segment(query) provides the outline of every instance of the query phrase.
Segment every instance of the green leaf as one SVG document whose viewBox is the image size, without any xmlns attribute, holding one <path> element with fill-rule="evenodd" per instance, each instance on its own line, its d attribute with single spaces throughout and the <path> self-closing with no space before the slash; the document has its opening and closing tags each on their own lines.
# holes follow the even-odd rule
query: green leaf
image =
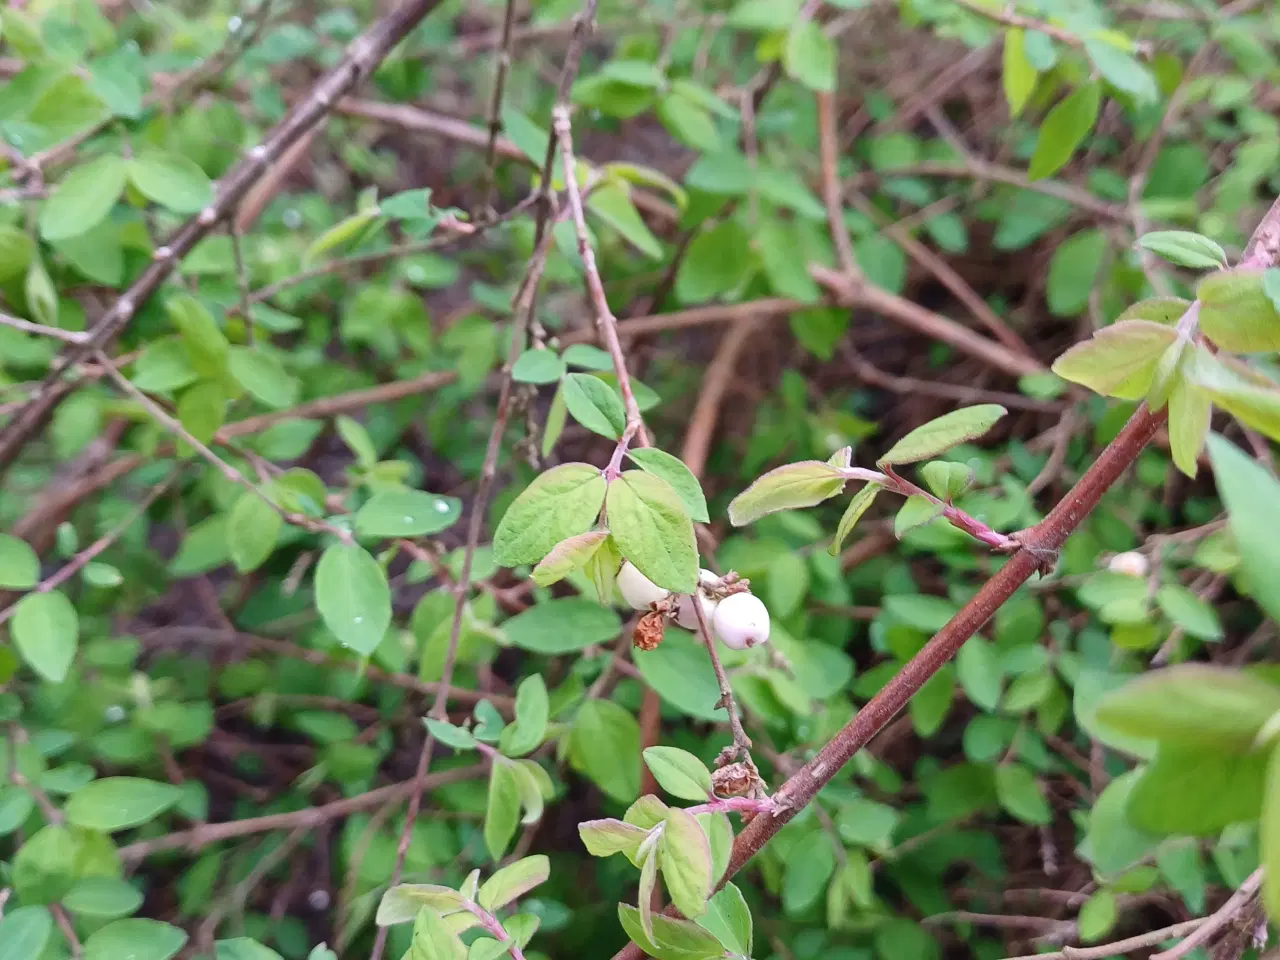
<svg viewBox="0 0 1280 960">
<path fill-rule="evenodd" d="M 536 565 L 531 574 L 531 579 L 540 586 L 548 586 L 560 581 L 577 569 L 582 568 L 592 561 L 609 537 L 608 531 L 590 531 L 583 534 L 567 538 L 554 546 L 548 554 Z M 611 594 L 601 591 L 600 603 L 604 604 L 610 602 Z"/>
<path fill-rule="evenodd" d="M 519 824 L 521 804 L 518 778 L 511 763 L 498 761 L 492 764 L 483 832 L 487 850 L 495 861 L 502 858 Z"/>
<path fill-rule="evenodd" d="M 6 913 L 0 921 L 0 960 L 32 960 L 41 956 L 53 928 L 52 916 L 45 906 L 23 906 Z"/>
<path fill-rule="evenodd" d="M 716 937 L 727 951 L 744 957 L 750 957 L 753 944 L 753 925 L 750 910 L 740 890 L 731 881 L 712 896 L 708 903 L 707 912 L 697 919 L 697 923 Z"/>
<path fill-rule="evenodd" d="M 600 372 L 613 372 L 613 362 L 608 352 L 590 344 L 572 344 L 564 350 L 562 357 L 568 366 Z"/>
<path fill-rule="evenodd" d="M 943 505 L 920 495 L 911 495 L 906 499 L 896 515 L 894 521 L 894 534 L 899 540 L 909 531 L 932 521 L 941 515 L 944 509 Z"/>
<path fill-rule="evenodd" d="M 464 898 L 458 891 L 446 886 L 427 884 L 401 884 L 387 890 L 380 901 L 376 915 L 377 926 L 388 926 L 413 920 L 425 906 L 445 914 L 462 909 Z"/>
<path fill-rule="evenodd" d="M 1259 829 L 1259 850 L 1261 865 L 1264 870 L 1262 900 L 1270 917 L 1280 916 L 1280 750 L 1272 748 L 1267 766 Z"/>
<path fill-rule="evenodd" d="M 512 368 L 512 378 L 518 382 L 534 384 L 545 384 L 559 381 L 566 371 L 565 362 L 553 351 L 545 349 L 527 349 L 519 356 Z"/>
<path fill-rule="evenodd" d="M 620 902 L 618 906 L 619 922 L 628 936 L 648 955 L 659 960 L 719 960 L 724 957 L 724 948 L 713 934 L 691 921 L 656 915 L 650 916 L 648 931 L 645 926 L 647 912 Z M 646 892 L 642 886 L 640 893 L 642 903 Z"/>
<path fill-rule="evenodd" d="M 1005 408 L 997 404 L 984 404 L 958 409 L 933 420 L 912 431 L 896 443 L 877 463 L 894 465 L 914 462 L 931 458 L 959 444 L 981 437 L 1008 412 Z"/>
<path fill-rule="evenodd" d="M 640 784 L 640 734 L 637 721 L 627 710 L 612 701 L 586 700 L 578 710 L 569 734 L 568 752 L 572 767 L 590 778 L 605 794 L 617 801 L 627 803 L 637 798 Z"/>
<path fill-rule="evenodd" d="M 118 156 L 105 155 L 74 168 L 62 179 L 41 208 L 38 222 L 41 238 L 51 242 L 83 234 L 106 218 L 122 193 L 126 177 L 126 162 Z"/>
<path fill-rule="evenodd" d="M 985 711 L 993 711 L 999 704 L 1002 694 L 1002 670 L 999 657 L 994 647 L 981 637 L 974 637 L 965 643 L 956 655 L 956 674 L 961 687 L 971 702 Z"/>
<path fill-rule="evenodd" d="M 391 622 L 391 595 L 385 572 L 374 557 L 358 546 L 335 543 L 325 549 L 317 565 L 315 576 L 316 607 L 325 624 L 340 642 L 363 656 L 368 656 L 382 641 Z"/>
<path fill-rule="evenodd" d="M 67 820 L 74 825 L 107 833 L 138 826 L 149 822 L 179 802 L 183 796 L 182 790 L 170 784 L 132 777 L 112 777 L 92 781 L 71 795 L 65 809 Z"/>
<path fill-rule="evenodd" d="M 1041 124 L 1035 148 L 1029 164 L 1028 179 L 1037 180 L 1049 176 L 1065 165 L 1093 127 L 1098 115 L 1101 99 L 1100 85 L 1094 81 L 1082 85 L 1070 93 L 1051 109 Z"/>
<path fill-rule="evenodd" d="M 1145 767 L 1130 794 L 1126 814 L 1133 826 L 1157 836 L 1211 836 L 1230 824 L 1254 820 L 1259 816 L 1267 773 L 1268 751 L 1260 750 L 1249 753 L 1228 752 L 1216 747 L 1187 747 L 1160 745 L 1152 762 Z"/>
<path fill-rule="evenodd" d="M 1198 321 L 1201 330 L 1221 348 L 1235 353 L 1270 352 L 1280 349 L 1280 315 L 1263 287 L 1263 276 L 1255 271 L 1233 270 L 1210 273 L 1200 281 L 1196 291 L 1200 306 Z"/>
<path fill-rule="evenodd" d="M 1248 584 L 1250 595 L 1273 620 L 1280 621 L 1280 585 L 1274 573 L 1280 568 L 1280 483 L 1258 462 L 1216 433 L 1208 437 L 1208 449 L 1216 484 L 1228 516 L 1228 524 L 1240 556 L 1243 575 Z"/>
<path fill-rule="evenodd" d="M 252 571 L 265 562 L 274 549 L 279 534 L 283 526 L 283 517 L 258 494 L 246 491 L 237 500 L 229 514 L 226 529 L 229 554 L 238 571 L 242 573 Z"/>
<path fill-rule="evenodd" d="M 420 188 L 399 192 L 381 201 L 377 207 L 384 215 L 400 220 L 425 220 L 433 223 L 437 222 L 437 215 L 432 209 L 430 202 L 432 192 L 431 188 Z"/>
<path fill-rule="evenodd" d="M 670 808 L 665 821 L 659 845 L 660 865 L 664 881 L 673 904 L 687 917 L 696 918 L 705 912 L 713 884 L 711 854 L 707 835 L 693 815 L 680 808 Z"/>
<path fill-rule="evenodd" d="M 210 380 L 196 383 L 182 392 L 177 405 L 177 412 L 180 423 L 198 442 L 208 445 L 224 422 L 227 399 L 223 385 L 219 382 Z M 191 456 L 195 451 L 185 439 L 180 439 L 178 445 L 179 455 Z"/>
<path fill-rule="evenodd" d="M 58 296 L 51 279 L 41 259 L 37 256 L 32 259 L 28 268 L 24 283 L 24 291 L 30 312 L 37 322 L 50 326 L 56 326 L 58 315 Z"/>
<path fill-rule="evenodd" d="M 128 176 L 135 187 L 148 199 L 177 213 L 193 214 L 208 206 L 214 197 L 213 185 L 202 169 L 192 160 L 180 154 L 150 150 L 145 150 L 128 161 Z"/>
<path fill-rule="evenodd" d="M 35 586 L 39 580 L 39 561 L 35 552 L 25 541 L 6 534 L 0 534 L 0 588 L 19 590 L 26 590 Z"/>
<path fill-rule="evenodd" d="M 435 739 L 455 749 L 475 750 L 477 742 L 471 731 L 447 721 L 429 717 L 423 721 L 426 728 Z"/>
<path fill-rule="evenodd" d="M 214 960 L 284 960 L 279 953 L 248 937 L 239 937 L 235 938 L 215 941 L 215 950 Z"/>
<path fill-rule="evenodd" d="M 31 904 L 50 903 L 61 899 L 73 885 L 77 871 L 77 857 L 83 852 L 72 831 L 63 826 L 51 825 L 39 830 L 28 838 L 13 857 L 11 875 L 13 889 L 24 902 Z"/>
<path fill-rule="evenodd" d="M 1087 229 L 1076 233 L 1059 245 L 1050 262 L 1045 291 L 1046 299 L 1050 312 L 1059 317 L 1075 316 L 1085 309 L 1103 263 L 1107 248 L 1107 236 L 1099 229 Z"/>
<path fill-rule="evenodd" d="M 1210 269 L 1228 266 L 1225 252 L 1219 244 L 1200 234 L 1187 231 L 1165 230 L 1149 232 L 1140 237 L 1137 242 L 1139 246 L 1177 265 L 1195 269 Z"/>
<path fill-rule="evenodd" d="M 169 960 L 178 953 L 187 941 L 187 934 L 178 927 L 148 919 L 126 919 L 113 922 L 93 933 L 83 943 L 82 960 Z"/>
<path fill-rule="evenodd" d="M 1090 339 L 1072 346 L 1053 363 L 1052 371 L 1064 379 L 1080 384 L 1102 395 L 1134 400 L 1142 398 L 1150 386 L 1162 354 L 1177 338 L 1176 331 L 1168 326 L 1146 320 L 1123 320 L 1096 331 Z"/>
<path fill-rule="evenodd" d="M 731 28 L 764 32 L 785 30 L 797 21 L 801 7 L 801 0 L 740 0 L 729 14 L 727 23 Z"/>
<path fill-rule="evenodd" d="M 1280 687 L 1244 672 L 1202 664 L 1182 664 L 1142 675 L 1107 695 L 1098 706 L 1096 718 L 1110 728 L 1131 736 L 1184 746 L 1217 747 L 1225 750 L 1246 751 L 1268 720 L 1280 710 Z"/>
<path fill-rule="evenodd" d="M 1263 271 L 1263 291 L 1269 299 L 1274 310 L 1280 313 L 1280 268 L 1272 267 Z M 3 268 L 0 264 L 0 277 L 3 277 Z M 0 239 L 0 250 L 4 240 Z"/>
<path fill-rule="evenodd" d="M 134 914 L 143 903 L 143 896 L 131 883 L 118 878 L 102 876 L 91 876 L 78 881 L 62 899 L 63 907 L 79 916 L 97 919 L 114 919 Z"/>
<path fill-rule="evenodd" d="M 61 683 L 66 677 L 78 647 L 79 620 L 75 608 L 63 593 L 55 591 L 28 594 L 17 602 L 11 622 L 10 631 L 15 645 L 23 660 L 45 679 L 53 683 Z"/>
<path fill-rule="evenodd" d="M 467 960 L 468 951 L 449 922 L 431 907 L 423 907 L 415 918 L 410 949 L 402 960 Z"/>
<path fill-rule="evenodd" d="M 494 535 L 493 544 L 495 561 L 503 566 L 536 563 L 562 540 L 585 532 L 595 523 L 605 499 L 607 484 L 599 470 L 589 464 L 569 463 L 547 470 L 533 481 L 507 509 Z"/>
<path fill-rule="evenodd" d="M 639 846 L 648 835 L 648 830 L 616 819 L 602 819 L 598 820 L 579 822 L 578 826 L 579 834 L 587 850 L 593 856 L 604 857 L 623 852 L 633 861 Z"/>
<path fill-rule="evenodd" d="M 355 457 L 358 464 L 363 467 L 372 467 L 378 460 L 377 451 L 365 427 L 357 421 L 345 415 L 340 415 L 335 420 L 335 426 L 339 435 Z"/>
<path fill-rule="evenodd" d="M 656 585 L 676 593 L 691 593 L 696 586 L 699 566 L 693 525 L 679 496 L 669 483 L 652 474 L 634 470 L 625 472 L 608 486 L 605 508 L 612 539 L 623 556 Z"/>
<path fill-rule="evenodd" d="M 1104 938 L 1114 926 L 1118 918 L 1119 913 L 1116 895 L 1109 890 L 1103 889 L 1091 896 L 1080 909 L 1077 921 L 1080 939 L 1085 943 L 1094 943 Z"/>
<path fill-rule="evenodd" d="M 1016 818 L 1030 824 L 1046 825 L 1052 822 L 1052 813 L 1035 776 L 1029 768 L 1016 762 L 997 764 L 995 771 L 995 781 L 997 796 L 1001 806 Z"/>
<path fill-rule="evenodd" d="M 1142 773 L 1138 768 L 1112 780 L 1097 798 L 1089 815 L 1085 858 L 1104 876 L 1118 874 L 1149 855 L 1159 842 L 1157 837 L 1140 830 L 1129 822 L 1126 812 L 1130 796 Z"/>
<path fill-rule="evenodd" d="M 710 774 L 704 764 L 694 755 L 676 747 L 654 746 L 643 750 L 644 760 L 659 785 L 669 793 L 682 799 L 704 802 L 713 795 Z"/>
<path fill-rule="evenodd" d="M 694 304 L 708 301 L 735 291 L 746 278 L 752 261 L 749 236 L 735 220 L 723 220 L 710 229 L 699 232 L 690 243 L 678 272 L 674 288 L 677 299 L 683 304 Z"/>
<path fill-rule="evenodd" d="M 143 348 L 134 365 L 132 382 L 140 390 L 150 393 L 157 393 L 180 389 L 195 383 L 199 376 L 192 367 L 187 348 L 178 337 L 167 337 L 152 341 Z"/>
<path fill-rule="evenodd" d="M 735 526 L 744 526 L 770 513 L 813 506 L 842 492 L 847 481 L 840 470 L 823 461 L 802 461 L 781 466 L 764 474 L 730 502 L 728 512 L 731 523 Z"/>
<path fill-rule="evenodd" d="M 1156 600 L 1161 609 L 1172 622 L 1192 636 L 1206 641 L 1220 641 L 1223 637 L 1223 630 L 1217 614 L 1213 607 L 1190 590 L 1179 584 L 1165 584 L 1156 592 Z"/>
<path fill-rule="evenodd" d="M 723 146 L 712 116 L 703 105 L 674 90 L 660 99 L 655 109 L 655 114 L 675 140 L 696 150 L 715 152 Z"/>
<path fill-rule="evenodd" d="M 462 504 L 459 499 L 416 490 L 388 490 L 377 493 L 358 510 L 354 519 L 356 533 L 362 536 L 383 537 L 412 537 L 433 535 L 451 527 L 460 517 Z"/>
<path fill-rule="evenodd" d="M 823 830 L 814 830 L 792 847 L 784 868 L 781 895 L 783 909 L 788 916 L 798 916 L 815 903 L 824 892 L 828 882 L 835 870 L 835 858 L 832 841 Z"/>
<path fill-rule="evenodd" d="M 609 642 L 620 634 L 621 622 L 616 613 L 611 609 L 581 598 L 565 597 L 542 602 L 532 606 L 502 624 L 501 629 L 508 642 L 523 649 L 546 655 L 555 655 L 580 651 L 589 645 Z"/>
<path fill-rule="evenodd" d="M 592 190 L 586 201 L 586 209 L 616 231 L 635 248 L 652 259 L 661 259 L 663 255 L 662 243 L 651 232 L 630 198 L 630 191 L 618 182 L 603 184 Z"/>
<path fill-rule="evenodd" d="M 495 872 L 480 888 L 476 898 L 480 906 L 493 913 L 517 899 L 547 880 L 550 875 L 549 858 L 544 855 L 535 855 L 521 859 Z"/>
<path fill-rule="evenodd" d="M 967 491 L 975 481 L 975 471 L 966 464 L 946 461 L 932 461 L 922 465 L 919 470 L 926 485 L 938 498 L 951 502 Z"/>
<path fill-rule="evenodd" d="M 626 417 L 623 405 L 617 394 L 599 378 L 590 374 L 572 373 L 564 378 L 562 389 L 565 403 L 570 414 L 581 424 L 594 432 L 613 439 L 619 439 L 625 430 Z"/>
<path fill-rule="evenodd" d="M 765 275 L 776 294 L 812 304 L 821 300 L 821 292 L 816 282 L 809 273 L 801 230 L 796 225 L 774 217 L 767 217 L 759 224 L 755 237 Z M 836 312 L 847 321 L 847 311 Z M 794 329 L 796 314 L 791 314 Z"/>
<path fill-rule="evenodd" d="M 636 658 L 638 667 L 646 683 L 666 702 L 688 716 L 707 721 L 724 721 L 727 715 L 715 706 L 719 696 L 719 689 L 705 647 L 686 632 L 668 628 L 660 647 Z"/>
<path fill-rule="evenodd" d="M 1021 29 L 1007 29 L 1004 35 L 1002 66 L 1002 84 L 1004 93 L 1009 106 L 1010 118 L 1018 118 L 1034 90 L 1038 76 L 1037 70 L 1028 60 L 1025 53 L 1025 32 Z"/>
<path fill-rule="evenodd" d="M 828 549 L 828 553 L 832 556 L 838 556 L 845 541 L 857 523 L 869 508 L 882 488 L 879 484 L 869 483 L 853 495 L 840 520 L 834 537 Z"/>
<path fill-rule="evenodd" d="M 218 378 L 226 371 L 230 344 L 212 314 L 198 299 L 186 293 L 175 293 L 165 300 L 165 310 L 179 331 L 192 368 L 203 377 Z"/>
<path fill-rule="evenodd" d="M 628 450 L 628 455 L 641 469 L 656 476 L 665 481 L 676 491 L 692 521 L 704 523 L 710 522 L 706 501 L 699 481 L 680 459 L 655 447 Z"/>
<path fill-rule="evenodd" d="M 1187 360 L 1184 367 L 1186 379 L 1192 386 L 1244 424 L 1258 430 L 1273 439 L 1280 437 L 1280 386 L 1226 353 L 1215 355 L 1199 345 Z"/>
<path fill-rule="evenodd" d="M 836 88 L 838 53 L 835 44 L 825 33 L 820 23 L 808 18 L 797 20 L 790 28 L 783 54 L 783 61 L 787 74 L 812 90 L 834 94 Z"/>
<path fill-rule="evenodd" d="M 1131 96 L 1140 104 L 1152 103 L 1159 98 L 1159 92 L 1153 74 L 1131 55 L 1103 40 L 1085 38 L 1083 44 L 1085 52 L 1103 78 L 1115 88 Z"/>
<path fill-rule="evenodd" d="M 271 408 L 281 409 L 294 405 L 298 400 L 299 386 L 298 380 L 289 374 L 274 354 L 266 352 L 259 347 L 232 346 L 229 351 L 228 364 L 231 375 L 254 399 Z"/>
<path fill-rule="evenodd" d="M 531 752 L 542 744 L 550 714 L 549 701 L 545 682 L 540 674 L 534 674 L 522 681 L 517 688 L 513 723 L 503 729 L 499 742 L 501 751 L 509 757 L 519 757 Z"/>
</svg>

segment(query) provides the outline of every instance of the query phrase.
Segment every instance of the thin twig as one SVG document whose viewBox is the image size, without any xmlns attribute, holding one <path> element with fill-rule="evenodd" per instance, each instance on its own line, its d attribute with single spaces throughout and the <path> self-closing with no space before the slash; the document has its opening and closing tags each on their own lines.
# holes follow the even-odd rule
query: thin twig
<svg viewBox="0 0 1280 960">
<path fill-rule="evenodd" d="M 515 16 L 516 0 L 506 0 L 501 40 L 498 50 L 495 77 L 488 118 L 488 138 L 485 150 L 485 168 L 480 190 L 483 211 L 487 211 L 492 205 L 495 175 L 497 139 L 502 130 L 501 110 L 505 83 L 511 64 L 513 27 Z"/>
<path fill-rule="evenodd" d="M 1192 932 L 1204 922 L 1203 918 L 1177 923 L 1154 931 L 1115 942 L 1087 948 L 1067 947 L 1060 951 L 1051 952 L 1008 958 L 1008 960 L 1101 960 L 1126 954 L 1135 950 L 1160 944 L 1165 940 Z"/>
<path fill-rule="evenodd" d="M 1252 903 L 1257 896 L 1264 878 L 1264 870 L 1260 866 L 1248 877 L 1228 900 L 1215 912 L 1203 920 L 1201 925 L 1177 945 L 1165 951 L 1152 955 L 1151 960 L 1177 960 L 1208 941 L 1213 936 L 1231 922 Z"/>
<path fill-rule="evenodd" d="M 828 227 L 837 255 L 837 260 L 843 273 L 851 279 L 860 275 L 847 227 L 844 221 L 842 206 L 842 193 L 838 169 L 838 145 L 836 141 L 836 112 L 834 95 L 824 92 L 817 92 L 816 97 L 822 191 L 828 222 Z"/>
<path fill-rule="evenodd" d="M 699 598 L 695 596 L 691 604 L 697 620 L 699 636 L 708 651 L 721 695 L 715 706 L 726 710 L 735 748 L 740 758 L 749 758 L 752 742 L 743 728 L 739 709 L 734 698 L 728 678 L 718 656 L 712 634 L 706 619 L 705 612 Z"/>
<path fill-rule="evenodd" d="M 13 316 L 0 312 L 0 325 L 7 326 L 25 333 L 59 340 L 66 343 L 75 344 L 81 344 L 87 342 L 89 336 L 83 332 L 71 331 L 44 325 Z"/>
<path fill-rule="evenodd" d="M 65 910 L 59 903 L 49 904 L 48 908 L 67 943 L 72 958 L 79 958 L 82 954 L 83 950 L 70 919 Z"/>
</svg>

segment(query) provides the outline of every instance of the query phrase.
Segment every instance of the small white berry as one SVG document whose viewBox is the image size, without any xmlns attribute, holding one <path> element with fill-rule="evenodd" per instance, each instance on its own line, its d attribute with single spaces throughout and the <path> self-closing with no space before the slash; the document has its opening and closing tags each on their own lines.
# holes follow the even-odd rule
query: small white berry
<svg viewBox="0 0 1280 960">
<path fill-rule="evenodd" d="M 692 596 L 684 595 L 679 598 L 677 608 L 676 621 L 678 625 L 690 631 L 697 632 L 699 626 Z M 697 594 L 697 598 L 701 605 L 704 617 L 709 627 L 713 620 L 715 611 L 718 606 L 718 602 L 708 597 L 699 590 Z"/>
<path fill-rule="evenodd" d="M 623 598 L 629 606 L 636 610 L 649 610 L 652 604 L 665 599 L 669 596 L 669 592 L 659 587 L 642 574 L 630 561 L 624 561 L 617 577 L 617 586 Z"/>
<path fill-rule="evenodd" d="M 1115 555 L 1109 562 L 1108 569 L 1112 572 L 1135 577 L 1144 577 L 1148 574 L 1149 566 L 1147 558 L 1136 550 Z"/>
<path fill-rule="evenodd" d="M 737 593 L 725 598 L 717 605 L 713 618 L 715 633 L 724 645 L 739 651 L 768 641 L 770 629 L 769 614 L 763 602 L 750 593 Z"/>
</svg>

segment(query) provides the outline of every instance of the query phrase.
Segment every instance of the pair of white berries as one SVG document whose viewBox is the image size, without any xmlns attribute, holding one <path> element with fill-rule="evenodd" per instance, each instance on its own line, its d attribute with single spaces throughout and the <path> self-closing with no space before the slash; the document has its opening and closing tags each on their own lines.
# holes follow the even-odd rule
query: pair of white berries
<svg viewBox="0 0 1280 960">
<path fill-rule="evenodd" d="M 674 620 L 682 627 L 694 631 L 698 630 L 698 618 L 693 602 L 700 603 L 704 617 L 719 640 L 731 649 L 742 650 L 767 642 L 770 630 L 770 621 L 767 609 L 761 600 L 749 592 L 734 593 L 718 600 L 707 595 L 704 589 L 720 585 L 721 578 L 706 568 L 700 570 L 699 587 L 694 595 L 683 595 L 678 598 Z M 651 610 L 653 604 L 667 600 L 672 594 L 648 580 L 630 561 L 624 561 L 617 577 L 617 585 L 624 600 L 635 610 Z"/>
</svg>

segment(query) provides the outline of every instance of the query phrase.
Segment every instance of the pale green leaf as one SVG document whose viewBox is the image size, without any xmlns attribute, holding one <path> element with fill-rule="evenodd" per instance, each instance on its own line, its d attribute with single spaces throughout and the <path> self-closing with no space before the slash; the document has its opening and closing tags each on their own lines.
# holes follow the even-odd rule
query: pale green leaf
<svg viewBox="0 0 1280 960">
<path fill-rule="evenodd" d="M 571 463 L 549 469 L 534 480 L 507 509 L 495 533 L 493 543 L 495 560 L 504 567 L 538 562 L 557 544 L 566 538 L 584 533 L 595 523 L 605 499 L 607 485 L 600 471 L 589 464 Z"/>
<path fill-rule="evenodd" d="M 666 481 L 652 474 L 634 470 L 625 472 L 609 485 L 605 506 L 611 537 L 623 556 L 656 585 L 676 593 L 691 593 L 695 587 L 699 569 L 693 524 L 678 494 Z"/>
<path fill-rule="evenodd" d="M 710 774 L 705 765 L 694 755 L 678 748 L 665 746 L 655 746 L 644 749 L 644 760 L 659 785 L 667 792 L 682 799 L 703 802 L 713 795 Z"/>
<path fill-rule="evenodd" d="M 1209 238 L 1195 232 L 1172 230 L 1147 232 L 1137 240 L 1138 245 L 1177 265 L 1197 269 L 1210 269 L 1227 266 L 1226 253 L 1219 244 Z"/>
<path fill-rule="evenodd" d="M 128 176 L 135 187 L 148 199 L 177 213 L 192 214 L 201 210 L 212 202 L 214 195 L 212 183 L 202 169 L 191 159 L 181 154 L 148 149 L 143 151 L 128 161 Z"/>
<path fill-rule="evenodd" d="M 1071 92 L 1052 108 L 1041 123 L 1035 149 L 1029 164 L 1028 179 L 1037 180 L 1049 176 L 1065 165 L 1089 133 L 1097 119 L 1101 100 L 1100 84 L 1089 81 Z"/>
<path fill-rule="evenodd" d="M 75 608 L 63 593 L 55 591 L 28 594 L 16 603 L 10 627 L 11 636 L 23 660 L 45 679 L 53 683 L 61 683 L 66 677 L 78 647 L 79 621 Z"/>
<path fill-rule="evenodd" d="M 696 918 L 705 912 L 713 884 L 711 854 L 707 835 L 693 815 L 680 808 L 670 808 L 664 824 L 658 852 L 663 879 L 673 904 L 687 917 Z"/>
<path fill-rule="evenodd" d="M 933 420 L 913 430 L 895 444 L 878 462 L 882 464 L 894 465 L 915 462 L 933 457 L 959 444 L 981 437 L 1008 412 L 1005 408 L 997 404 L 984 404 L 958 409 Z"/>
<path fill-rule="evenodd" d="M 382 641 L 391 622 L 391 596 L 386 574 L 375 558 L 359 546 L 335 543 L 325 549 L 317 565 L 315 576 L 315 600 L 318 611 L 325 624 L 341 643 L 367 657 Z"/>
<path fill-rule="evenodd" d="M 504 867 L 493 874 L 479 889 L 476 899 L 480 906 L 492 913 L 509 904 L 547 880 L 550 875 L 550 866 L 548 857 L 544 855 L 534 855 L 519 860 Z"/>
<path fill-rule="evenodd" d="M 169 960 L 179 952 L 187 941 L 187 934 L 180 928 L 164 923 L 147 919 L 126 919 L 113 922 L 91 934 L 83 943 L 82 960 Z"/>
<path fill-rule="evenodd" d="M 658 477 L 667 482 L 679 496 L 692 520 L 696 522 L 706 523 L 710 522 L 706 501 L 699 481 L 680 459 L 655 447 L 629 449 L 628 455 L 641 469 Z"/>
<path fill-rule="evenodd" d="M 124 188 L 126 177 L 126 163 L 120 156 L 104 155 L 74 168 L 59 182 L 41 209 L 38 221 L 41 237 L 47 241 L 55 241 L 83 234 L 99 223 L 108 215 Z"/>
<path fill-rule="evenodd" d="M 67 820 L 74 825 L 107 833 L 138 826 L 149 822 L 178 803 L 183 797 L 183 790 L 170 784 L 132 777 L 112 777 L 92 781 L 71 795 L 65 809 Z"/>
<path fill-rule="evenodd" d="M 39 579 L 39 560 L 34 550 L 25 541 L 6 534 L 0 534 L 0 588 L 18 590 L 26 590 L 35 586 Z"/>
<path fill-rule="evenodd" d="M 454 524 L 461 514 L 461 501 L 456 498 L 438 495 L 418 490 L 387 490 L 375 494 L 357 512 L 354 519 L 356 532 L 362 536 L 383 537 L 408 537 L 427 536 L 441 532 Z"/>
<path fill-rule="evenodd" d="M 834 93 L 836 87 L 838 52 L 835 44 L 825 33 L 820 23 L 808 18 L 795 20 L 788 34 L 783 54 L 783 62 L 788 75 L 810 89 L 821 92 Z"/>
<path fill-rule="evenodd" d="M 226 526 L 228 552 L 238 571 L 244 573 L 256 569 L 271 555 L 283 525 L 283 518 L 264 498 L 256 493 L 246 491 L 240 495 L 229 514 Z"/>
<path fill-rule="evenodd" d="M 1008 29 L 1004 35 L 1002 66 L 1002 84 L 1011 117 L 1015 118 L 1019 116 L 1034 90 L 1038 75 L 1036 68 L 1028 61 L 1024 48 L 1025 32 L 1021 29 Z"/>
<path fill-rule="evenodd" d="M 882 487 L 878 484 L 869 483 L 852 496 L 840 520 L 834 537 L 828 549 L 829 555 L 838 556 L 846 539 L 861 518 L 869 508 Z"/>
<path fill-rule="evenodd" d="M 1262 275 L 1255 271 L 1232 270 L 1216 272 L 1206 275 L 1199 284 L 1196 291 L 1200 306 L 1198 320 L 1200 329 L 1222 349 L 1237 353 L 1268 352 L 1280 350 L 1280 315 L 1264 289 Z"/>
<path fill-rule="evenodd" d="M 839 494 L 843 489 L 847 481 L 837 468 L 823 461 L 801 461 L 776 468 L 764 474 L 730 502 L 728 510 L 730 521 L 735 526 L 743 526 L 770 513 L 812 506 Z"/>
<path fill-rule="evenodd" d="M 1102 395 L 1130 399 L 1140 399 L 1147 392 L 1162 354 L 1177 338 L 1176 331 L 1171 327 L 1146 320 L 1124 320 L 1096 331 L 1090 339 L 1074 345 L 1055 361 L 1052 367 L 1053 372 L 1064 379 L 1080 384 Z"/>
<path fill-rule="evenodd" d="M 1228 523 L 1240 555 L 1242 569 L 1252 597 L 1273 620 L 1280 621 L 1280 582 L 1275 575 L 1280 568 L 1280 484 L 1263 466 L 1219 435 L 1213 434 L 1208 437 L 1208 449 L 1219 494 L 1228 514 Z"/>
<path fill-rule="evenodd" d="M 495 862 L 502 858 L 519 824 L 521 804 L 519 785 L 512 763 L 499 761 L 492 764 L 483 830 L 486 847 Z"/>
</svg>

